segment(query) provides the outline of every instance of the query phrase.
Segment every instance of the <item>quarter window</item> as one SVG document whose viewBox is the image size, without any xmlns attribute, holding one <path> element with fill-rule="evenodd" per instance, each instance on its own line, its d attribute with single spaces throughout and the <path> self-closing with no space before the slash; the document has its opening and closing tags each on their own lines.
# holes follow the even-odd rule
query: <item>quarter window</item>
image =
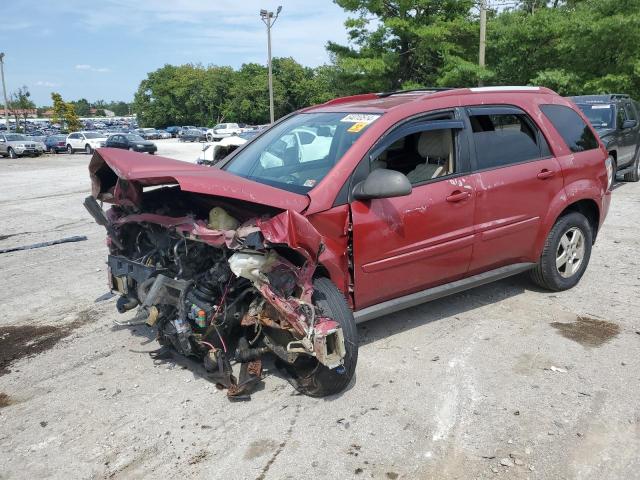
<svg viewBox="0 0 640 480">
<path fill-rule="evenodd" d="M 473 109 L 470 119 L 476 151 L 478 169 L 495 168 L 523 162 L 545 157 L 551 154 L 544 138 L 530 118 L 525 114 L 513 108 L 514 113 L 493 113 L 490 107 L 486 114 L 482 114 L 482 108 Z"/>
<path fill-rule="evenodd" d="M 589 127 L 579 115 L 572 109 L 566 106 L 549 104 L 540 106 L 541 110 L 550 121 L 563 139 L 572 152 L 580 152 L 599 148 L 598 141 Z"/>
</svg>

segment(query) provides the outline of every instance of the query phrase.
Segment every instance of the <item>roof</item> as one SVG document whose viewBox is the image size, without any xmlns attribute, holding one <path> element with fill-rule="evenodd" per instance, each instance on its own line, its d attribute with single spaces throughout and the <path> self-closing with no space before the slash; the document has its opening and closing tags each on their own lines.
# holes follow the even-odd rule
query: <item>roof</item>
<svg viewBox="0 0 640 480">
<path fill-rule="evenodd" d="M 311 107 L 305 111 L 317 111 L 348 112 L 352 111 L 372 113 L 382 113 L 414 102 L 452 96 L 489 94 L 503 92 L 529 94 L 535 93 L 556 94 L 551 90 L 544 87 L 526 86 L 494 86 L 487 87 L 458 88 L 454 89 L 432 88 L 380 93 L 370 93 L 333 99 L 325 103 Z"/>
</svg>

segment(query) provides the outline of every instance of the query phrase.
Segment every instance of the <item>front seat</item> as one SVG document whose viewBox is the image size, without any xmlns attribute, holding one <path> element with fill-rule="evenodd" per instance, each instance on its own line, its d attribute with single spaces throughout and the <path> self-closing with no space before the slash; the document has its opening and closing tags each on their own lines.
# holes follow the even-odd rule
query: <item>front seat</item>
<svg viewBox="0 0 640 480">
<path fill-rule="evenodd" d="M 446 129 L 422 132 L 418 140 L 417 149 L 419 156 L 425 159 L 425 162 L 418 165 L 414 170 L 410 171 L 407 175 L 412 184 L 420 183 L 452 172 L 452 161 L 453 159 L 451 130 Z"/>
</svg>

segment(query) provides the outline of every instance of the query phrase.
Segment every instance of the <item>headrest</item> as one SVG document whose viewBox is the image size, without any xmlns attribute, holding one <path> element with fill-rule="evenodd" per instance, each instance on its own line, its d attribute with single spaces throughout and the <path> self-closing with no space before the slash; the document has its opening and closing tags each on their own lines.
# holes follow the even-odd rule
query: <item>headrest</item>
<svg viewBox="0 0 640 480">
<path fill-rule="evenodd" d="M 424 131 L 419 137 L 417 149 L 420 156 L 425 158 L 430 157 L 448 158 L 451 152 L 452 144 L 451 130 L 447 129 L 441 129 L 443 130 Z"/>
</svg>

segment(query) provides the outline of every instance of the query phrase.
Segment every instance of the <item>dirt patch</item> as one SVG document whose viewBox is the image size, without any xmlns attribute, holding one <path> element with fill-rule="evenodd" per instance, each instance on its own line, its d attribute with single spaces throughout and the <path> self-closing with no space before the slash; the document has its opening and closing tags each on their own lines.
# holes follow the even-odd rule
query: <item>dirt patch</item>
<svg viewBox="0 0 640 480">
<path fill-rule="evenodd" d="M 558 330 L 559 334 L 566 338 L 574 341 L 586 347 L 599 347 L 613 338 L 617 336 L 620 332 L 620 328 L 617 324 L 603 320 L 600 320 L 584 316 L 578 316 L 575 322 L 568 323 L 554 322 L 549 325 Z"/>
<path fill-rule="evenodd" d="M 3 408 L 8 406 L 14 403 L 11 398 L 7 394 L 0 392 L 0 408 Z"/>
<path fill-rule="evenodd" d="M 22 358 L 35 355 L 53 347 L 63 338 L 67 336 L 74 330 L 96 319 L 96 314 L 90 310 L 83 310 L 77 314 L 76 318 L 73 322 L 61 326 L 45 325 L 16 325 L 0 327 L 0 376 L 11 372 L 8 367 L 12 363 Z"/>
</svg>

